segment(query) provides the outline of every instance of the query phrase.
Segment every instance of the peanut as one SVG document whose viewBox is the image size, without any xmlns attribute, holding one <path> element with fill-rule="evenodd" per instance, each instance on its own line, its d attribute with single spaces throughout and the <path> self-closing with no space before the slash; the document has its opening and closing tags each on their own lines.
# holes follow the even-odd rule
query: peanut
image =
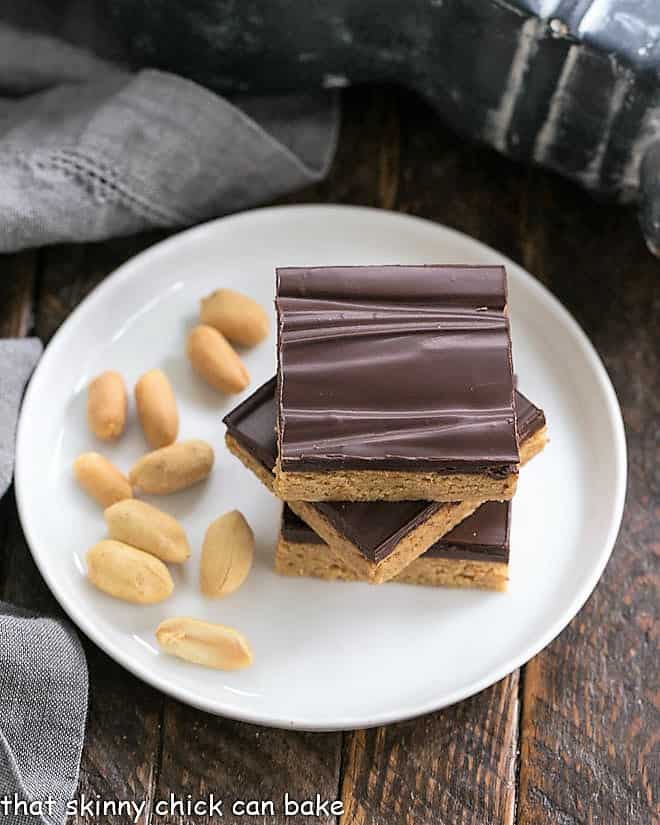
<svg viewBox="0 0 660 825">
<path fill-rule="evenodd" d="M 133 493 L 128 479 L 105 457 L 95 452 L 89 452 L 80 455 L 74 462 L 74 474 L 81 487 L 102 506 L 106 508 L 122 500 L 132 498 Z"/>
<path fill-rule="evenodd" d="M 245 580 L 251 568 L 254 555 L 254 535 L 243 515 L 235 510 L 225 514 L 214 521 L 207 530 L 203 545 L 200 570 L 200 588 L 202 593 L 208 597 L 217 598 L 231 594 L 239 588 Z"/>
<path fill-rule="evenodd" d="M 199 439 L 175 443 L 146 454 L 136 462 L 129 474 L 129 479 L 134 486 L 149 494 L 169 494 L 191 486 L 203 480 L 210 474 L 214 461 L 214 453 L 212 447 L 206 442 Z"/>
<path fill-rule="evenodd" d="M 123 379 L 119 373 L 112 371 L 106 371 L 95 378 L 89 383 L 87 399 L 87 419 L 90 430 L 100 439 L 106 441 L 112 441 L 118 439 L 124 432 L 127 414 L 127 395 Z"/>
<path fill-rule="evenodd" d="M 116 503 L 104 511 L 104 515 L 110 538 L 130 545 L 169 563 L 183 563 L 190 555 L 190 548 L 185 531 L 178 521 L 171 516 L 144 502 L 134 499 L 130 499 Z"/>
<path fill-rule="evenodd" d="M 206 325 L 198 325 L 189 334 L 187 341 L 187 355 L 194 369 L 206 382 L 219 391 L 226 393 L 236 393 L 245 389 L 249 382 L 249 375 L 242 361 L 223 335 L 213 327 Z"/>
<path fill-rule="evenodd" d="M 136 384 L 134 390 L 137 410 L 146 439 L 151 448 L 155 449 L 169 445 L 176 441 L 179 428 L 179 419 L 176 400 L 170 383 L 166 375 L 159 369 L 153 369 L 142 375 Z"/>
<path fill-rule="evenodd" d="M 91 548 L 87 554 L 88 578 L 97 588 L 118 599 L 137 604 L 155 604 L 168 598 L 173 592 L 174 584 L 168 569 L 160 560 L 149 554 L 121 542 L 113 540 L 103 540 Z"/>
<path fill-rule="evenodd" d="M 187 661 L 208 667 L 224 670 L 239 670 L 252 664 L 253 656 L 249 644 L 243 635 L 231 628 L 186 617 L 168 619 L 162 622 L 156 630 L 157 640 L 164 651 Z"/>
<path fill-rule="evenodd" d="M 212 326 L 224 335 L 231 342 L 239 345 L 248 347 L 256 345 L 268 335 L 268 317 L 263 308 L 252 299 L 240 293 L 230 289 L 220 289 L 215 291 L 201 301 L 200 314 L 201 323 Z"/>
</svg>

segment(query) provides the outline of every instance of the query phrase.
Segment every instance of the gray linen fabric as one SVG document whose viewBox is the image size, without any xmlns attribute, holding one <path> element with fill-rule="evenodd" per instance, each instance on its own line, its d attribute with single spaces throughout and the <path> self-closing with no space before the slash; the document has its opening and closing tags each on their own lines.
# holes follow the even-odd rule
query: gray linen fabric
<svg viewBox="0 0 660 825">
<path fill-rule="evenodd" d="M 81 49 L 46 36 L 20 31 L 0 22 L 0 252 L 57 242 L 96 240 L 157 227 L 185 226 L 264 202 L 320 179 L 327 172 L 336 144 L 338 113 L 335 96 L 327 94 L 229 101 L 192 82 L 165 72 L 146 70 L 133 74 L 109 65 Z"/>
<path fill-rule="evenodd" d="M 53 619 L 38 617 L 0 602 L 0 801 L 4 799 L 11 803 L 6 812 L 0 807 L 0 821 L 9 825 L 59 824 L 65 820 L 67 802 L 74 796 L 77 784 L 87 708 L 88 678 L 85 656 L 73 630 L 64 623 Z M 34 804 L 33 814 L 15 799 Z"/>
<path fill-rule="evenodd" d="M 13 473 L 16 427 L 20 404 L 25 386 L 42 352 L 41 342 L 35 338 L 29 339 L 0 339 L 0 498 L 4 495 L 11 482 Z"/>
<path fill-rule="evenodd" d="M 60 620 L 38 617 L 0 601 L 0 821 L 9 825 L 33 825 L 38 822 L 51 824 L 64 822 L 67 801 L 75 794 L 86 719 L 88 678 L 84 653 L 72 629 Z M 0 339 L 0 496 L 6 492 L 12 478 L 17 417 L 25 385 L 42 351 L 39 339 Z M 24 807 L 25 803 L 36 803 L 33 816 Z M 7 809 L 1 807 L 5 800 L 10 803 Z"/>
</svg>

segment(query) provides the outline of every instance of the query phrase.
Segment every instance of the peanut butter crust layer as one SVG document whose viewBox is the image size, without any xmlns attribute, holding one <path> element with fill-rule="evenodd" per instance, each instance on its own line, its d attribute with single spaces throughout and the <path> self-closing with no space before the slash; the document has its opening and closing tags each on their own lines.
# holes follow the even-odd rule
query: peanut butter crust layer
<svg viewBox="0 0 660 825">
<path fill-rule="evenodd" d="M 425 472 L 351 470 L 319 472 L 284 472 L 279 462 L 276 466 L 274 488 L 277 496 L 287 501 L 389 501 L 394 502 L 426 499 L 445 502 L 468 499 L 477 500 L 510 500 L 515 493 L 518 475 L 517 467 L 503 479 L 493 478 L 484 474 L 452 474 Z"/>
<path fill-rule="evenodd" d="M 500 562 L 484 562 L 472 560 L 455 560 L 428 558 L 421 556 L 388 582 L 439 587 L 459 587 L 503 591 L 508 588 L 508 564 Z M 275 569 L 278 574 L 293 577 L 310 577 L 333 581 L 348 582 L 365 580 L 351 569 L 338 562 L 333 554 L 327 553 L 327 546 L 322 544 L 289 542 L 280 536 L 275 557 Z"/>
</svg>

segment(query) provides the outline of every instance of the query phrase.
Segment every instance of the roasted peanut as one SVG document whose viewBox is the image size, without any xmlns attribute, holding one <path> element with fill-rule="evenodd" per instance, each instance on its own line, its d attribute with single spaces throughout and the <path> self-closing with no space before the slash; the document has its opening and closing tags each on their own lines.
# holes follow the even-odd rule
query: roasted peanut
<svg viewBox="0 0 660 825">
<path fill-rule="evenodd" d="M 74 474 L 81 487 L 102 506 L 106 508 L 122 500 L 132 498 L 132 488 L 127 478 L 105 457 L 95 452 L 89 452 L 80 455 L 74 462 Z"/>
<path fill-rule="evenodd" d="M 159 369 L 153 369 L 142 375 L 136 384 L 134 391 L 137 409 L 141 424 L 148 444 L 154 449 L 166 446 L 176 441 L 179 428 L 179 419 L 176 400 L 170 383 L 166 375 Z"/>
<path fill-rule="evenodd" d="M 100 590 L 118 599 L 137 604 L 153 604 L 163 601 L 172 594 L 174 587 L 173 581 L 167 568 L 160 560 L 149 554 L 121 542 L 113 540 L 103 540 L 90 549 L 86 555 L 89 580 Z"/>
<path fill-rule="evenodd" d="M 134 499 L 129 499 L 113 505 L 104 511 L 104 516 L 110 538 L 120 541 L 151 554 L 167 563 L 183 563 L 190 555 L 190 548 L 185 531 L 179 522 L 171 516 L 144 502 Z"/>
<path fill-rule="evenodd" d="M 235 510 L 225 514 L 214 521 L 207 530 L 203 545 L 200 570 L 200 589 L 204 595 L 214 598 L 222 597 L 231 594 L 241 586 L 251 569 L 254 553 L 254 535 L 243 515 Z"/>
<path fill-rule="evenodd" d="M 198 325 L 190 333 L 187 340 L 187 354 L 191 364 L 196 372 L 208 383 L 217 390 L 226 393 L 236 393 L 245 389 L 249 382 L 249 375 L 240 358 L 222 334 L 213 327 L 206 325 Z"/>
<path fill-rule="evenodd" d="M 212 326 L 224 335 L 230 342 L 247 347 L 254 346 L 265 338 L 268 333 L 268 316 L 262 307 L 252 299 L 240 293 L 230 289 L 220 289 L 215 291 L 201 301 L 200 314 L 201 323 Z"/>
<path fill-rule="evenodd" d="M 95 378 L 89 383 L 87 398 L 87 419 L 90 430 L 101 440 L 110 441 L 118 439 L 123 433 L 125 428 L 127 415 L 127 395 L 123 379 L 119 373 L 112 371 L 106 371 Z"/>
<path fill-rule="evenodd" d="M 239 670 L 252 664 L 253 657 L 249 644 L 243 635 L 231 628 L 186 617 L 179 617 L 163 621 L 156 630 L 157 640 L 164 651 L 187 661 L 212 668 L 224 670 Z"/>
<path fill-rule="evenodd" d="M 206 442 L 199 439 L 175 443 L 149 453 L 138 460 L 129 473 L 131 484 L 148 494 L 169 494 L 188 487 L 203 480 L 210 474 L 214 460 L 213 448 Z"/>
</svg>

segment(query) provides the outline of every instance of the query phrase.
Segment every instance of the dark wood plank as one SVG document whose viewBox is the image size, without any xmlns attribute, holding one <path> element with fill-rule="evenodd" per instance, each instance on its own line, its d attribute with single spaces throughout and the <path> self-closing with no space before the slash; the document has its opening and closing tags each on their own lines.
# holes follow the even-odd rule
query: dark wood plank
<svg viewBox="0 0 660 825">
<path fill-rule="evenodd" d="M 31 325 L 33 295 L 36 276 L 37 253 L 27 252 L 22 254 L 0 256 L 0 338 L 9 337 L 22 337 L 28 334 Z M 0 504 L 0 598 L 6 598 L 10 589 L 6 581 L 11 575 L 10 559 L 12 555 L 10 549 L 15 539 L 15 503 L 11 491 Z"/>
<path fill-rule="evenodd" d="M 0 559 L 0 599 L 21 607 L 53 615 L 61 615 L 58 607 L 34 563 L 21 528 L 12 489 L 1 502 L 5 517 L 5 530 Z"/>
<path fill-rule="evenodd" d="M 37 266 L 37 253 L 27 252 L 22 254 L 0 256 L 0 338 L 9 337 L 22 337 L 28 334 L 32 321 L 32 306 Z M 9 579 L 13 576 L 11 562 L 14 556 L 12 549 L 17 540 L 17 521 L 13 494 L 11 490 L 0 503 L 0 598 L 8 599 L 12 589 Z"/>
<path fill-rule="evenodd" d="M 521 825 L 554 825 L 558 823 L 632 823 L 646 825 L 656 821 L 659 795 L 657 738 L 660 698 L 657 651 L 657 607 L 659 602 L 660 578 L 657 573 L 659 480 L 657 457 L 657 427 L 660 411 L 660 362 L 658 344 L 660 324 L 660 265 L 643 246 L 634 215 L 621 209 L 595 204 L 587 195 L 548 175 L 531 174 L 524 219 L 526 240 L 523 264 L 544 280 L 577 317 L 601 354 L 617 391 L 625 419 L 629 454 L 629 486 L 623 525 L 613 557 L 590 601 L 558 639 L 528 665 L 524 675 L 519 817 Z"/>
<path fill-rule="evenodd" d="M 342 122 L 335 160 L 329 174 L 325 180 L 280 200 L 279 203 L 335 203 L 392 208 L 395 201 L 399 177 L 399 132 L 398 99 L 392 91 L 385 89 L 363 88 L 347 90 L 342 99 Z"/>
<path fill-rule="evenodd" d="M 160 731 L 164 696 L 133 677 L 115 663 L 88 640 L 84 639 L 90 674 L 90 699 L 88 721 L 78 794 L 79 799 L 131 800 L 148 802 L 140 823 L 150 822 L 152 801 L 160 762 Z M 160 235 L 151 234 L 99 244 L 54 247 L 44 251 L 44 259 L 39 284 L 36 314 L 36 332 L 46 342 L 78 304 L 106 275 L 130 257 L 159 239 Z M 16 565 L 26 565 L 17 597 L 36 585 L 27 583 L 40 578 L 23 555 L 16 559 Z M 125 825 L 127 821 L 124 815 L 102 817 L 110 825 Z M 90 821 L 89 816 L 81 815 L 70 820 L 77 825 L 87 825 Z"/>
<path fill-rule="evenodd" d="M 346 738 L 342 797 L 345 804 L 345 816 L 339 821 L 343 825 L 375 825 L 379 823 L 404 823 L 408 825 L 429 825 L 463 823 L 502 825 L 512 822 L 515 804 L 518 703 L 518 671 L 472 698 L 449 709 L 408 722 L 366 731 L 357 731 Z"/>
<path fill-rule="evenodd" d="M 84 640 L 90 676 L 90 687 L 88 719 L 77 800 L 122 800 L 145 803 L 144 811 L 137 821 L 143 825 L 151 821 L 154 794 L 160 762 L 160 739 L 163 696 L 125 671 L 88 640 Z M 123 813 L 102 816 L 102 821 L 111 825 L 125 825 L 129 821 Z M 80 825 L 89 825 L 91 818 L 83 812 L 71 817 L 70 822 Z"/>
<path fill-rule="evenodd" d="M 178 799 L 209 800 L 210 793 L 224 801 L 224 815 L 222 821 L 230 824 L 247 822 L 288 823 L 292 825 L 306 822 L 335 823 L 336 815 L 313 817 L 297 815 L 285 816 L 284 797 L 287 792 L 292 801 L 313 800 L 318 793 L 323 800 L 335 801 L 339 799 L 338 784 L 341 751 L 339 734 L 317 734 L 269 729 L 211 716 L 171 701 L 167 703 L 163 732 L 163 758 L 157 793 L 159 800 L 168 800 L 171 793 Z M 254 816 L 241 816 L 241 810 L 233 810 L 234 802 L 273 802 L 273 811 L 254 812 Z M 186 825 L 191 819 L 177 811 L 158 818 L 164 825 Z M 195 824 L 204 825 L 220 821 L 204 813 L 194 817 Z"/>
<path fill-rule="evenodd" d="M 37 264 L 37 252 L 26 252 L 21 254 L 0 256 L 0 337 L 22 337 L 27 335 L 32 322 L 32 303 Z"/>
<path fill-rule="evenodd" d="M 453 708 L 400 725 L 347 735 L 344 751 L 344 775 L 342 795 L 346 805 L 345 824 L 373 825 L 392 822 L 503 825 L 513 822 L 518 724 L 518 676 L 517 672 L 477 696 Z M 414 99 L 403 95 L 399 97 L 400 147 L 396 155 L 399 174 L 394 204 L 397 209 L 446 223 L 494 245 L 515 256 L 519 250 L 520 183 L 525 173 L 488 150 L 470 146 L 452 134 L 427 107 Z M 504 168 L 504 176 L 498 178 L 496 170 Z"/>
<path fill-rule="evenodd" d="M 447 125 L 424 104 L 410 95 L 401 95 L 401 173 L 396 209 L 439 222 L 464 232 L 516 259 L 521 259 L 521 237 L 520 224 L 524 201 L 527 170 L 486 147 L 472 143 L 454 134 Z"/>
</svg>

